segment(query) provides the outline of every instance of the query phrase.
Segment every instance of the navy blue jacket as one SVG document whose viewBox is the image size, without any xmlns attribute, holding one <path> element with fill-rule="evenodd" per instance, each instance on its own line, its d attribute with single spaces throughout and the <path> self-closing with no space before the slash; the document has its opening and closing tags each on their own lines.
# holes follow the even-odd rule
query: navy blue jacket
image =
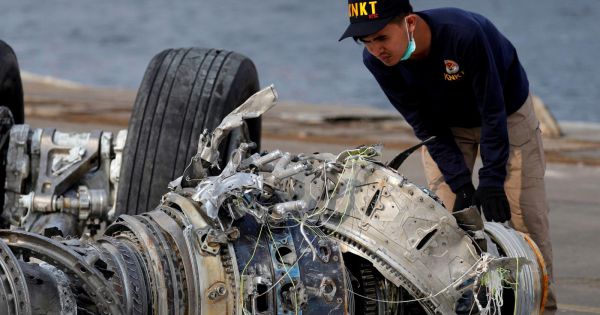
<svg viewBox="0 0 600 315">
<path fill-rule="evenodd" d="M 515 48 L 494 26 L 489 20 L 478 14 L 454 8 L 440 8 L 415 13 L 426 21 L 432 32 L 430 52 L 425 59 L 402 61 L 391 67 L 386 66 L 364 49 L 363 60 L 391 102 L 413 128 L 416 136 L 422 141 L 436 134 L 437 139 L 427 146 L 430 153 L 453 191 L 471 181 L 471 174 L 453 137 L 449 127 L 481 128 L 480 150 L 483 166 L 479 172 L 480 187 L 502 187 L 506 176 L 506 165 L 509 153 L 509 147 L 506 118 L 521 107 L 529 93 L 529 84 L 524 70 L 519 62 Z"/>
</svg>

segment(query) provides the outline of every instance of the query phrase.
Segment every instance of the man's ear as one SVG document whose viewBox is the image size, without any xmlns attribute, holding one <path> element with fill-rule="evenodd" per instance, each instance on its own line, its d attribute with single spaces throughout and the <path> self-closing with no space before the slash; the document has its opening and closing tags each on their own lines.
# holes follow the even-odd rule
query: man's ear
<svg viewBox="0 0 600 315">
<path fill-rule="evenodd" d="M 416 14 L 411 13 L 405 17 L 405 22 L 410 33 L 414 32 L 416 28 L 417 18 Z"/>
</svg>

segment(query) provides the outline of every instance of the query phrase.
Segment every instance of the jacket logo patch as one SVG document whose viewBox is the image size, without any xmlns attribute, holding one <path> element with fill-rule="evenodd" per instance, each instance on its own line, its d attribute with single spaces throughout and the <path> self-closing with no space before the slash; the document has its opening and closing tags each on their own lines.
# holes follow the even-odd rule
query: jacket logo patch
<svg viewBox="0 0 600 315">
<path fill-rule="evenodd" d="M 459 66 L 458 63 L 452 60 L 444 60 L 445 67 L 446 71 L 446 73 L 444 73 L 444 79 L 447 81 L 456 81 L 462 79 L 464 76 L 464 71 L 461 71 Z"/>
<path fill-rule="evenodd" d="M 459 64 L 452 60 L 444 60 L 444 61 L 446 68 L 446 72 L 449 74 L 456 74 L 460 69 Z"/>
</svg>

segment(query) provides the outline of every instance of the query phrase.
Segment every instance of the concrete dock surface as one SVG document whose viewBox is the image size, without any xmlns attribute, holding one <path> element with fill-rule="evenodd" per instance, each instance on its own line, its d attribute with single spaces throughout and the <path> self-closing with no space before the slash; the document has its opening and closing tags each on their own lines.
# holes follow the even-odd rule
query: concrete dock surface
<svg viewBox="0 0 600 315">
<path fill-rule="evenodd" d="M 600 198 L 600 125 L 560 122 L 565 136 L 558 139 L 544 139 L 547 161 L 546 180 L 548 200 L 550 205 L 551 236 L 554 248 L 554 258 L 556 285 L 559 304 L 559 314 L 600 314 Z M 395 111 L 360 107 L 322 106 L 284 101 L 263 117 L 263 150 L 281 149 L 292 153 L 309 152 L 336 152 L 363 144 L 384 143 L 383 161 L 389 161 L 402 150 L 418 142 L 410 128 Z M 114 131 L 126 128 L 135 97 L 135 91 L 103 89 L 35 80 L 24 80 L 26 108 L 26 122 L 34 127 L 50 127 L 65 131 L 88 131 L 95 129 Z M 426 185 L 419 153 L 415 152 L 399 170 L 412 181 L 420 185 Z"/>
</svg>

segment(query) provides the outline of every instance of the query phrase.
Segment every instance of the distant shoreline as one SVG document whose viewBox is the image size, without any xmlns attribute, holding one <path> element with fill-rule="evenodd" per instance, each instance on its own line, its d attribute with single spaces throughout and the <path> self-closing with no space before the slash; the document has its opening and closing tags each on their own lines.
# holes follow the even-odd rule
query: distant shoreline
<svg viewBox="0 0 600 315">
<path fill-rule="evenodd" d="M 118 91 L 128 93 L 136 93 L 137 91 L 132 89 L 113 87 L 100 87 L 92 85 L 88 85 L 47 75 L 42 75 L 33 73 L 26 71 L 21 71 L 21 75 L 24 85 L 32 85 L 41 84 L 45 86 L 76 90 Z M 392 115 L 398 115 L 397 111 L 384 109 L 358 104 L 346 104 L 324 103 L 318 103 L 314 104 L 302 101 L 294 100 L 284 100 L 283 103 L 293 104 L 297 106 L 306 106 L 333 107 L 337 108 L 341 107 L 355 109 L 359 109 L 361 115 L 366 111 L 374 111 L 380 114 L 387 112 Z M 600 132 L 600 122 L 595 122 L 568 120 L 557 120 L 562 127 L 581 129 L 588 129 Z M 402 119 L 399 115 L 398 119 Z"/>
</svg>

